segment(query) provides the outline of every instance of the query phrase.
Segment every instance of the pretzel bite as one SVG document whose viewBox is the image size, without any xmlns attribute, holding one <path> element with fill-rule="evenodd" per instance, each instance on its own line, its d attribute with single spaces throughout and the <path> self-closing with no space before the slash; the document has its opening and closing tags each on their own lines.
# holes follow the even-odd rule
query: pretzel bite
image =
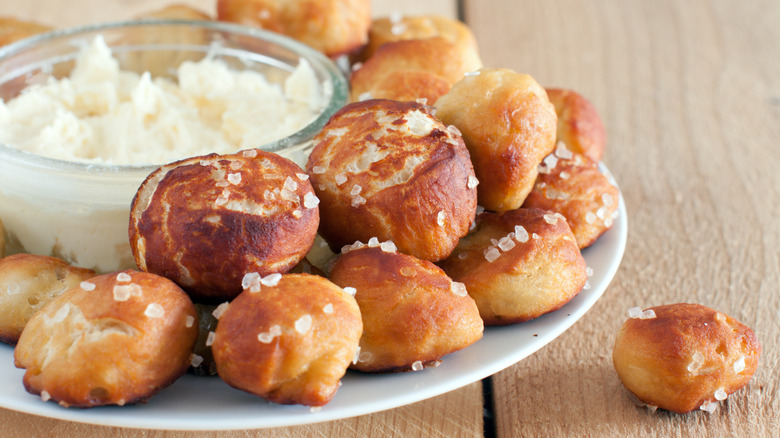
<svg viewBox="0 0 780 438">
<path fill-rule="evenodd" d="M 478 48 L 476 39 L 468 26 L 461 21 L 441 16 L 429 15 L 415 16 L 394 15 L 387 17 L 376 18 L 372 21 L 369 31 L 368 43 L 362 52 L 364 60 L 369 58 L 384 44 L 401 40 L 424 39 L 436 37 L 441 37 L 456 46 L 459 52 L 464 53 L 468 52 L 470 57 L 478 58 Z"/>
<path fill-rule="evenodd" d="M 451 88 L 451 84 L 444 78 L 434 73 L 421 70 L 400 70 L 387 72 L 380 77 L 377 81 L 367 85 L 367 90 L 359 94 L 354 91 L 361 88 L 360 84 L 352 93 L 352 101 L 358 101 L 372 99 L 386 99 L 400 101 L 420 101 L 424 99 L 424 103 L 434 103 Z"/>
<path fill-rule="evenodd" d="M 587 267 L 565 218 L 559 214 L 542 210 L 524 208 L 502 213 L 484 212 L 477 217 L 476 228 L 462 240 L 451 256 L 439 264 L 453 280 L 464 283 L 469 294 L 473 298 L 486 325 L 506 325 L 530 320 L 558 309 L 571 300 L 585 286 L 587 279 Z"/>
<path fill-rule="evenodd" d="M 448 88 L 461 79 L 465 73 L 475 71 L 483 66 L 476 52 L 466 51 L 442 37 L 435 37 L 426 39 L 397 41 L 385 44 L 380 48 L 358 69 L 354 72 L 350 80 L 351 88 L 351 97 L 353 101 L 363 100 L 378 90 L 384 93 L 390 93 L 395 90 L 390 85 L 398 86 L 398 79 L 388 78 L 393 75 L 407 75 L 426 93 L 417 98 L 438 97 L 439 89 L 446 83 Z M 401 86 L 395 92 L 400 95 L 404 90 Z M 427 72 L 427 75 L 413 72 Z"/>
<path fill-rule="evenodd" d="M 442 270 L 432 263 L 395 252 L 392 247 L 372 239 L 368 246 L 350 250 L 338 258 L 330 273 L 333 282 L 343 287 L 353 287 L 356 291 L 355 298 L 360 308 L 364 326 L 363 335 L 360 340 L 360 353 L 351 368 L 367 372 L 376 372 L 420 370 L 427 364 L 436 364 L 445 355 L 464 348 L 481 339 L 483 332 L 483 323 L 473 299 L 469 297 L 463 284 L 453 282 Z"/>
<path fill-rule="evenodd" d="M 241 292 L 241 279 L 246 272 L 258 272 L 262 275 L 288 271 L 302 259 L 312 246 L 319 222 L 318 201 L 306 174 L 293 162 L 275 154 L 258 150 L 249 150 L 230 155 L 212 155 L 191 158 L 163 166 L 149 175 L 139 189 L 132 203 L 129 231 L 131 248 L 139 269 L 171 278 L 197 300 L 205 302 L 230 300 Z"/>
<path fill-rule="evenodd" d="M 32 22 L 19 20 L 9 17 L 0 17 L 0 46 L 6 45 L 18 40 L 32 36 L 36 34 L 43 33 L 52 30 L 52 28 L 48 26 Z"/>
<path fill-rule="evenodd" d="M 550 210 L 560 213 L 565 217 L 574 234 L 580 249 L 590 246 L 607 230 L 611 227 L 618 214 L 619 191 L 599 169 L 596 164 L 581 155 L 570 152 L 560 141 L 555 152 L 546 158 L 540 168 L 535 185 L 524 202 L 523 207 Z"/>
<path fill-rule="evenodd" d="M 361 48 L 367 41 L 367 36 L 371 21 L 371 0 L 217 0 L 217 19 L 261 28 L 286 35 L 302 42 L 332 57 L 347 54 Z"/>
<path fill-rule="evenodd" d="M 757 368 L 761 349 L 759 342 L 751 329 L 727 315 L 699 304 L 681 303 L 654 307 L 643 311 L 639 307 L 628 310 L 630 318 L 621 327 L 617 334 L 612 356 L 614 366 L 624 386 L 643 403 L 678 413 L 684 413 L 699 409 L 713 412 L 717 407 L 717 403 L 747 384 Z"/>
<path fill-rule="evenodd" d="M 80 282 L 95 276 L 94 271 L 72 266 L 60 259 L 45 256 L 26 254 L 16 254 L 0 259 L 0 326 L 0 340 L 13 345 L 17 342 L 26 324 L 35 313 L 48 303 L 68 289 L 78 286 Z"/>
<path fill-rule="evenodd" d="M 334 395 L 349 364 L 355 356 L 363 328 L 359 308 L 351 295 L 323 277 L 305 274 L 272 275 L 264 278 L 250 272 L 245 279 L 246 289 L 234 300 L 220 317 L 212 349 L 220 377 L 231 386 L 276 403 L 321 406 L 329 402 Z"/>
<path fill-rule="evenodd" d="M 601 161 L 606 143 L 606 132 L 604 126 L 595 106 L 581 95 L 573 90 L 548 88 L 547 92 L 550 102 L 554 105 L 558 117 L 557 130 L 557 141 L 562 142 L 572 151 L 583 155 L 595 162 Z"/>
<path fill-rule="evenodd" d="M 398 102 L 386 100 L 370 100 L 347 105 L 334 115 L 315 139 L 315 146 L 308 160 L 307 169 L 321 203 L 322 224 L 319 231 L 334 252 L 356 240 L 367 241 L 372 237 L 393 241 L 402 252 L 424 259 L 434 261 L 444 258 L 454 249 L 459 238 L 467 233 L 476 211 L 476 181 L 468 153 L 457 130 L 448 128 L 429 114 L 430 107 L 414 102 Z"/>
<path fill-rule="evenodd" d="M 94 277 L 66 291 L 33 316 L 23 331 L 14 353 L 16 367 L 25 369 L 23 383 L 28 392 L 39 395 L 44 401 L 53 400 L 64 406 L 87 407 L 130 404 L 145 401 L 181 376 L 187 369 L 198 330 L 194 305 L 183 291 L 171 281 L 153 274 L 134 271 L 125 271 Z"/>
<path fill-rule="evenodd" d="M 545 90 L 530 76 L 505 69 L 482 69 L 477 74 L 467 75 L 436 103 L 437 117 L 445 123 L 454 125 L 461 131 L 472 158 L 476 175 L 480 182 L 478 189 L 480 205 L 491 211 L 506 211 L 519 208 L 532 188 L 537 175 L 537 165 L 555 148 L 556 122 L 557 117 L 553 105 L 549 102 Z"/>
</svg>

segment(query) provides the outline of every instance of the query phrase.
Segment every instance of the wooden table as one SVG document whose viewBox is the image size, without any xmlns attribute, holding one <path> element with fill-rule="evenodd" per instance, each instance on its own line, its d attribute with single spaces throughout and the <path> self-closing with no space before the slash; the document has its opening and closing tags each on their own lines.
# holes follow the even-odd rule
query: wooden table
<svg viewBox="0 0 780 438">
<path fill-rule="evenodd" d="M 553 343 L 514 366 L 481 383 L 403 408 L 328 423 L 268 430 L 194 433 L 107 428 L 49 419 L 0 409 L 0 436 L 118 437 L 247 436 L 550 436 L 775 436 L 780 428 L 780 400 L 776 375 L 780 350 L 780 154 L 780 2 L 768 0 L 745 2 L 722 0 L 562 0 L 542 1 L 520 0 L 374 0 L 375 16 L 397 11 L 459 16 L 474 29 L 486 67 L 506 67 L 533 75 L 541 84 L 575 89 L 595 103 L 606 124 L 609 138 L 605 160 L 621 186 L 629 215 L 629 240 L 623 263 L 613 283 L 589 313 Z M 765 348 L 759 369 L 749 385 L 728 398 L 713 415 L 702 412 L 679 415 L 634 406 L 612 368 L 611 351 L 616 331 L 632 306 L 646 307 L 675 302 L 698 302 L 735 317 L 754 329 Z M 15 0 L 2 0 L 0 12 L 60 26 L 120 18 L 160 7 L 155 0 Z M 185 2 L 213 12 L 213 0 L 190 0 Z"/>
</svg>

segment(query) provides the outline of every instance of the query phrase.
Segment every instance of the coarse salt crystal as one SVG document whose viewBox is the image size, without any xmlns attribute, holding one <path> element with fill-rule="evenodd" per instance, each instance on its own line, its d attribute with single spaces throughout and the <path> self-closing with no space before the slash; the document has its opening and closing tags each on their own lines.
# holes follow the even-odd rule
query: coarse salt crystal
<svg viewBox="0 0 780 438">
<path fill-rule="evenodd" d="M 257 338 L 261 343 L 268 344 L 273 341 L 273 340 L 275 336 L 272 334 L 268 332 L 263 332 L 258 334 Z"/>
<path fill-rule="evenodd" d="M 423 105 L 427 105 L 428 101 L 428 99 L 426 98 L 418 98 L 414 100 L 416 101 L 415 102 L 420 104 Z"/>
<path fill-rule="evenodd" d="M 356 289 L 353 287 L 345 287 L 343 288 L 344 292 L 345 292 L 353 296 L 355 296 L 356 293 Z"/>
<path fill-rule="evenodd" d="M 297 190 L 298 186 L 297 182 L 292 179 L 292 178 L 288 176 L 285 180 L 283 187 L 283 188 L 293 192 Z"/>
<path fill-rule="evenodd" d="M 15 283 L 11 283 L 6 286 L 6 291 L 8 295 L 18 295 L 21 290 L 21 286 L 17 283 L 13 282 Z"/>
<path fill-rule="evenodd" d="M 613 223 L 613 219 L 610 217 L 608 217 L 604 219 L 603 222 L 605 226 L 605 227 L 609 228 L 611 227 Z"/>
<path fill-rule="evenodd" d="M 484 255 L 486 260 L 491 263 L 495 261 L 500 255 L 500 252 L 496 247 L 492 246 L 486 250 Z"/>
<path fill-rule="evenodd" d="M 604 193 L 602 196 L 602 200 L 605 206 L 612 206 L 614 201 L 612 197 L 609 193 Z"/>
<path fill-rule="evenodd" d="M 40 396 L 42 401 L 46 402 L 47 401 L 51 399 L 51 397 L 49 393 L 45 390 L 42 390 Z"/>
<path fill-rule="evenodd" d="M 353 356 L 352 364 L 357 364 L 358 361 L 360 356 L 361 347 L 359 346 L 358 346 Z"/>
<path fill-rule="evenodd" d="M 505 252 L 510 250 L 515 247 L 515 244 L 511 237 L 507 236 L 505 236 L 500 239 L 497 246 L 501 250 Z"/>
<path fill-rule="evenodd" d="M 423 369 L 424 368 L 422 362 L 418 360 L 418 361 L 413 362 L 411 367 L 413 371 L 419 371 Z"/>
<path fill-rule="evenodd" d="M 539 239 L 540 236 L 536 233 L 532 233 L 531 238 L 534 239 Z"/>
<path fill-rule="evenodd" d="M 456 126 L 452 125 L 448 125 L 446 129 L 448 133 L 452 134 L 454 136 L 458 136 L 458 137 L 462 136 L 462 133 L 461 132 Z"/>
<path fill-rule="evenodd" d="M 200 165 L 205 167 L 210 166 L 211 162 L 207 160 L 200 160 L 199 163 Z"/>
<path fill-rule="evenodd" d="M 224 302 L 216 307 L 212 313 L 212 317 L 213 315 L 215 319 L 220 319 L 221 317 L 227 310 L 229 306 L 229 302 Z"/>
<path fill-rule="evenodd" d="M 745 369 L 746 368 L 745 357 L 746 356 L 742 355 L 734 362 L 733 369 L 736 374 L 742 373 Z"/>
<path fill-rule="evenodd" d="M 319 198 L 312 192 L 309 192 L 304 195 L 303 202 L 304 207 L 309 209 L 317 207 L 320 202 Z"/>
<path fill-rule="evenodd" d="M 351 202 L 352 207 L 357 207 L 367 202 L 366 198 L 363 197 L 359 195 L 355 195 L 352 199 L 352 204 Z"/>
<path fill-rule="evenodd" d="M 370 352 L 366 351 L 362 352 L 361 352 L 358 357 L 358 362 L 367 362 L 371 360 L 373 356 Z"/>
<path fill-rule="evenodd" d="M 468 253 L 467 252 L 463 252 L 459 254 L 458 254 L 457 258 L 461 260 L 463 260 L 467 258 L 468 257 Z"/>
<path fill-rule="evenodd" d="M 195 318 L 191 315 L 187 315 L 185 319 L 185 326 L 186 328 L 190 328 L 193 327 L 195 320 Z"/>
<path fill-rule="evenodd" d="M 280 194 L 281 198 L 291 202 L 297 202 L 298 198 L 294 192 L 290 190 L 285 187 L 280 190 Z"/>
<path fill-rule="evenodd" d="M 603 220 L 604 219 L 607 217 L 607 212 L 608 210 L 606 206 L 602 206 L 597 210 L 596 215 L 598 218 Z"/>
<path fill-rule="evenodd" d="M 323 307 L 323 311 L 324 313 L 329 314 L 333 313 L 334 309 L 334 308 L 332 303 L 328 303 Z"/>
<path fill-rule="evenodd" d="M 247 158 L 253 158 L 257 156 L 257 150 L 253 149 L 249 149 L 242 152 L 242 155 Z"/>
<path fill-rule="evenodd" d="M 363 92 L 365 93 L 361 93 L 358 97 L 358 101 L 364 101 L 372 99 L 372 96 L 370 92 Z"/>
<path fill-rule="evenodd" d="M 555 214 L 551 213 L 547 213 L 543 215 L 544 220 L 549 224 L 553 225 L 557 224 L 558 220 L 558 216 Z"/>
<path fill-rule="evenodd" d="M 215 183 L 215 185 L 216 187 L 223 188 L 227 187 L 231 184 L 227 181 L 219 181 Z"/>
<path fill-rule="evenodd" d="M 380 244 L 380 248 L 383 252 L 390 253 L 395 253 L 397 250 L 397 248 L 393 241 L 385 241 Z"/>
<path fill-rule="evenodd" d="M 371 248 L 377 247 L 380 245 L 379 241 L 377 237 L 371 237 L 368 242 L 367 246 Z"/>
<path fill-rule="evenodd" d="M 266 189 L 263 194 L 264 199 L 269 200 L 267 201 L 272 201 L 276 198 L 276 194 L 273 191 Z"/>
<path fill-rule="evenodd" d="M 273 336 L 279 336 L 282 334 L 281 327 L 280 325 L 272 325 L 269 329 L 269 333 Z"/>
<path fill-rule="evenodd" d="M 132 290 L 130 285 L 114 285 L 112 292 L 114 301 L 122 302 L 127 301 L 131 296 Z"/>
<path fill-rule="evenodd" d="M 633 307 L 628 310 L 628 314 L 630 318 L 638 318 L 642 315 L 643 311 L 640 307 Z"/>
<path fill-rule="evenodd" d="M 203 363 L 204 359 L 203 357 L 197 354 L 192 354 L 191 357 L 191 366 L 195 368 L 199 366 Z"/>
<path fill-rule="evenodd" d="M 559 158 L 567 160 L 573 158 L 573 153 L 569 150 L 567 149 L 566 145 L 562 142 L 558 142 L 556 148 L 555 155 Z"/>
<path fill-rule="evenodd" d="M 479 76 L 481 72 L 478 70 L 474 71 L 469 71 L 464 73 L 464 76 Z"/>
<path fill-rule="evenodd" d="M 700 410 L 706 411 L 707 412 L 711 414 L 714 413 L 718 406 L 719 405 L 715 402 L 706 401 L 700 406 Z"/>
<path fill-rule="evenodd" d="M 527 242 L 529 238 L 529 235 L 526 229 L 521 225 L 516 225 L 514 229 L 515 237 L 515 238 L 518 242 L 523 243 Z"/>
<path fill-rule="evenodd" d="M 586 280 L 585 284 L 583 286 L 583 290 L 588 290 L 592 288 L 591 284 L 589 280 Z"/>
<path fill-rule="evenodd" d="M 51 319 L 51 323 L 58 323 L 64 321 L 70 312 L 71 308 L 71 303 L 66 303 L 61 307 L 59 308 L 55 314 Z"/>
<path fill-rule="evenodd" d="M 150 318 L 162 318 L 164 315 L 164 310 L 162 306 L 156 303 L 151 303 L 145 308 L 144 315 Z"/>
<path fill-rule="evenodd" d="M 301 210 L 297 209 L 292 212 L 292 216 L 297 219 L 299 219 L 301 218 L 303 214 Z"/>
<path fill-rule="evenodd" d="M 725 390 L 724 391 L 721 387 L 714 392 L 714 398 L 719 401 L 723 401 L 723 400 L 727 399 L 728 395 Z"/>
<path fill-rule="evenodd" d="M 497 240 L 499 239 L 491 238 L 490 241 L 493 246 L 498 246 L 499 241 Z"/>
<path fill-rule="evenodd" d="M 587 212 L 585 218 L 586 223 L 591 224 L 593 224 L 596 220 L 596 215 L 592 212 Z"/>
<path fill-rule="evenodd" d="M 457 282 L 452 282 L 450 285 L 450 291 L 456 295 L 459 296 L 463 297 L 467 296 L 467 291 L 466 287 L 463 283 Z"/>
<path fill-rule="evenodd" d="M 351 190 L 350 193 L 350 195 L 356 195 L 360 194 L 362 190 L 362 186 L 355 184 Z"/>
<path fill-rule="evenodd" d="M 305 173 L 296 173 L 297 178 L 302 181 L 305 181 L 309 179 L 309 175 Z"/>
<path fill-rule="evenodd" d="M 314 166 L 311 171 L 312 171 L 313 174 L 322 174 L 326 172 L 326 168 L 322 166 Z"/>
<path fill-rule="evenodd" d="M 586 267 L 586 274 L 588 277 L 592 277 L 594 272 L 593 273 L 593 269 L 590 267 Z"/>
<path fill-rule="evenodd" d="M 440 226 L 444 226 L 445 224 L 445 218 L 446 220 L 445 212 L 442 210 L 437 213 L 437 224 Z"/>
<path fill-rule="evenodd" d="M 213 344 L 215 337 L 215 332 L 213 331 L 209 331 L 205 344 L 205 346 L 209 347 Z"/>
<path fill-rule="evenodd" d="M 318 412 L 322 410 L 322 407 L 320 406 L 314 406 L 310 407 L 310 412 L 314 413 Z"/>
<path fill-rule="evenodd" d="M 240 184 L 242 179 L 242 175 L 239 173 L 231 173 L 227 175 L 227 179 L 230 184 L 236 185 Z"/>
<path fill-rule="evenodd" d="M 116 281 L 121 282 L 130 282 L 132 279 L 132 277 L 128 274 L 124 272 L 119 272 L 116 277 Z"/>
<path fill-rule="evenodd" d="M 80 287 L 84 290 L 89 291 L 95 290 L 96 286 L 95 284 L 88 281 L 83 281 L 80 283 Z"/>
<path fill-rule="evenodd" d="M 229 199 L 230 194 L 229 190 L 225 189 L 224 189 L 217 199 L 215 201 L 215 206 L 221 206 L 227 203 Z"/>
<path fill-rule="evenodd" d="M 656 315 L 653 309 L 649 309 L 645 311 L 639 316 L 639 319 L 652 319 L 656 318 Z"/>
<path fill-rule="evenodd" d="M 469 189 L 473 189 L 477 187 L 479 183 L 479 181 L 475 176 L 471 175 L 468 178 L 467 184 L 467 188 Z"/>
<path fill-rule="evenodd" d="M 260 292 L 260 286 L 261 286 L 259 273 L 255 272 L 251 272 L 244 275 L 242 279 L 242 288 L 252 293 Z"/>
<path fill-rule="evenodd" d="M 704 357 L 701 353 L 697 351 L 692 356 L 692 360 L 687 367 L 687 370 L 691 373 L 696 373 L 700 369 L 704 362 Z"/>
<path fill-rule="evenodd" d="M 231 161 L 229 165 L 229 168 L 233 170 L 236 170 L 240 169 L 243 165 L 244 164 L 240 161 Z"/>
<path fill-rule="evenodd" d="M 569 179 L 570 175 L 569 173 L 565 171 L 561 171 L 559 174 L 559 177 L 564 180 L 565 180 Z"/>
<path fill-rule="evenodd" d="M 272 287 L 278 285 L 279 282 L 282 278 L 282 274 L 278 273 L 273 273 L 259 279 L 262 285 Z"/>
<path fill-rule="evenodd" d="M 405 277 L 413 277 L 417 275 L 417 273 L 415 269 L 409 266 L 405 266 L 400 269 L 400 271 L 401 275 Z"/>
<path fill-rule="evenodd" d="M 485 208 L 483 206 L 479 205 L 477 205 L 476 210 L 476 215 L 479 215 L 485 211 Z"/>
</svg>

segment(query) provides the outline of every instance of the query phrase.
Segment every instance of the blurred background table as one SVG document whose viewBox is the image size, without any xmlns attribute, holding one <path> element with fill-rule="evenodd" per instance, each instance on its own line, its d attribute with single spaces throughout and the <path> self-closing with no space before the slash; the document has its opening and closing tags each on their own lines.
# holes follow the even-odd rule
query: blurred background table
<svg viewBox="0 0 780 438">
<path fill-rule="evenodd" d="M 628 210 L 629 240 L 622 266 L 609 289 L 589 313 L 557 340 L 530 357 L 491 378 L 438 397 L 397 409 L 328 423 L 264 430 L 209 432 L 152 431 L 103 427 L 62 421 L 0 409 L 0 437 L 112 437 L 397 436 L 532 436 L 775 436 L 780 427 L 777 369 L 780 356 L 780 153 L 780 2 L 769 0 L 622 1 L 618 0 L 373 0 L 374 15 L 381 16 L 397 11 L 407 14 L 436 14 L 461 18 L 474 29 L 486 67 L 506 67 L 533 75 L 542 85 L 575 89 L 594 103 L 608 128 L 608 146 L 604 160 L 621 186 Z M 630 401 L 611 365 L 611 350 L 615 334 L 631 306 L 647 307 L 676 302 L 697 302 L 727 313 L 753 328 L 765 348 L 759 369 L 749 385 L 728 398 L 713 415 L 702 412 L 679 415 L 637 407 Z M 160 0 L 0 0 L 0 15 L 29 19 L 58 27 L 128 18 L 166 5 Z M 195 6 L 213 15 L 215 0 L 171 0 Z"/>
</svg>

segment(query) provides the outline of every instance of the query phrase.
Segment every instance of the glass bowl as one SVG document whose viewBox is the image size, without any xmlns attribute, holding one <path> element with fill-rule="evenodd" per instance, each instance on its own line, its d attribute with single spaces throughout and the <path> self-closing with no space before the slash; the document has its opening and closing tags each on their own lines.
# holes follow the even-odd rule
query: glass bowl
<svg viewBox="0 0 780 438">
<path fill-rule="evenodd" d="M 291 135 L 256 147 L 277 153 L 303 165 L 313 145 L 312 140 L 331 116 L 345 104 L 349 90 L 343 74 L 331 60 L 313 49 L 278 34 L 237 25 L 212 21 L 143 20 L 103 24 L 60 30 L 32 37 L 0 48 L 0 98 L 7 102 L 28 85 L 68 75 L 80 50 L 100 34 L 123 69 L 142 73 L 147 70 L 154 76 L 167 76 L 184 60 L 197 60 L 208 55 L 223 60 L 233 69 L 259 71 L 271 82 L 281 84 L 293 71 L 301 59 L 308 61 L 318 80 L 322 104 L 309 124 Z M 135 192 L 147 175 L 160 165 L 111 165 L 58 160 L 18 150 L 0 143 L 0 218 L 6 228 L 6 253 L 25 252 L 60 257 L 76 265 L 104 272 L 135 268 L 128 242 L 129 207 Z"/>
</svg>

